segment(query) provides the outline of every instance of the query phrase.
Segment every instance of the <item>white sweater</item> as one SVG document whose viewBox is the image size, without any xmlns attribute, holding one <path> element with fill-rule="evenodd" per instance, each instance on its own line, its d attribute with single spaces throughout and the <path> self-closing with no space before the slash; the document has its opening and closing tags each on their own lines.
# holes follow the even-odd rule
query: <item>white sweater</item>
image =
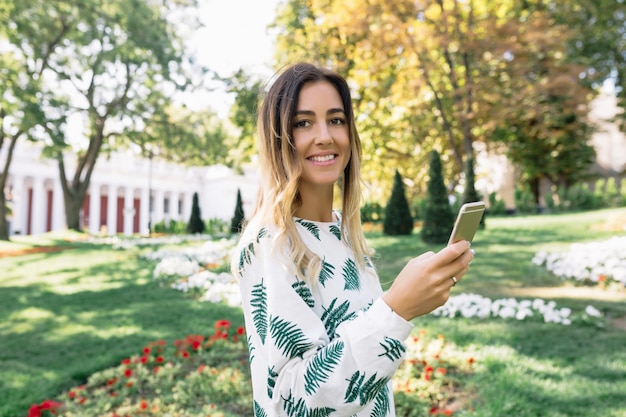
<svg viewBox="0 0 626 417">
<path fill-rule="evenodd" d="M 271 231 L 265 228 L 251 241 L 242 240 L 239 245 L 240 286 L 250 355 L 255 417 L 380 416 L 395 416 L 391 378 L 404 357 L 405 341 L 414 326 L 395 313 L 381 300 L 382 290 L 376 272 L 368 258 L 364 269 L 359 268 L 352 251 L 341 241 L 340 222 L 315 222 L 295 218 L 297 229 L 305 244 L 323 260 L 321 273 L 311 285 L 298 279 L 293 264 L 288 257 L 272 249 Z"/>
</svg>

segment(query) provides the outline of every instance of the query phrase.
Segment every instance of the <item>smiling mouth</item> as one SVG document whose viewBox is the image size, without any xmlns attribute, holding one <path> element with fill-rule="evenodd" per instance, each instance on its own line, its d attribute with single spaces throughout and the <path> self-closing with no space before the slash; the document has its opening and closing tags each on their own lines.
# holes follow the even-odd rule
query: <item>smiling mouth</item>
<svg viewBox="0 0 626 417">
<path fill-rule="evenodd" d="M 334 154 L 328 154 L 330 155 L 318 156 L 313 156 L 306 159 L 308 159 L 314 162 L 327 162 L 332 160 L 336 158 L 338 156 Z"/>
</svg>

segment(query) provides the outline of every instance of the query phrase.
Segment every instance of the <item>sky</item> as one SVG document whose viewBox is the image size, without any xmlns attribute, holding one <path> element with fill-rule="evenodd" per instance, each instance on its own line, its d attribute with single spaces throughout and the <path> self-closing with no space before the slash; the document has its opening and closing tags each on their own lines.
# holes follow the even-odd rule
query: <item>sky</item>
<svg viewBox="0 0 626 417">
<path fill-rule="evenodd" d="M 228 76 L 242 67 L 249 73 L 258 75 L 263 78 L 268 78 L 272 75 L 273 41 L 267 30 L 267 26 L 274 21 L 276 8 L 280 0 L 201 0 L 200 20 L 206 26 L 195 34 L 194 45 L 198 52 L 199 61 L 222 76 Z M 208 97 L 209 105 L 220 114 L 225 115 L 233 99 L 224 93 L 215 92 Z"/>
</svg>

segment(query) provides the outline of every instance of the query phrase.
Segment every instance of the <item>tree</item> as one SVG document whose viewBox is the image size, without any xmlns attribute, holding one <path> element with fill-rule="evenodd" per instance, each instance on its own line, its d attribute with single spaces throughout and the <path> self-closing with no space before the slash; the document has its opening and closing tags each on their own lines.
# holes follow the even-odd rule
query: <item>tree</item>
<svg viewBox="0 0 626 417">
<path fill-rule="evenodd" d="M 404 185 L 400 173 L 397 169 L 395 173 L 391 195 L 385 208 L 383 226 L 383 233 L 387 235 L 411 235 L 413 228 L 413 220 L 405 193 Z"/>
<path fill-rule="evenodd" d="M 466 159 L 465 164 L 465 185 L 461 201 L 462 204 L 467 203 L 481 201 L 481 196 L 477 191 L 475 187 L 475 177 L 474 158 L 475 157 L 471 156 Z M 482 215 L 480 222 L 480 227 L 483 228 L 485 227 L 485 214 Z"/>
<path fill-rule="evenodd" d="M 134 136 L 129 132 L 140 131 L 171 102 L 175 91 L 183 89 L 190 85 L 192 74 L 198 67 L 188 63 L 181 40 L 176 33 L 172 16 L 181 16 L 185 13 L 172 13 L 195 8 L 195 0 L 184 2 L 173 0 L 156 3 L 145 0 L 112 0 L 105 5 L 95 0 L 63 0 L 43 3 L 32 0 L 16 2 L 1 0 L 0 9 L 10 11 L 2 16 L 1 26 L 8 28 L 0 33 L 6 37 L 22 64 L 25 79 L 32 78 L 37 101 L 30 101 L 34 117 L 17 111 L 8 116 L 19 121 L 20 131 L 47 144 L 44 155 L 57 160 L 64 198 L 67 226 L 71 229 L 80 230 L 79 217 L 95 164 L 100 154 L 115 149 Z M 69 116 L 83 125 L 76 130 L 83 134 L 83 142 L 76 148 L 70 144 Z M 66 158 L 76 157 L 74 174 L 68 173 Z"/>
<path fill-rule="evenodd" d="M 201 214 L 198 198 L 198 192 L 194 192 L 192 200 L 192 208 L 190 217 L 189 221 L 187 225 L 187 232 L 191 234 L 199 234 L 204 233 L 206 225 L 202 219 Z"/>
<path fill-rule="evenodd" d="M 44 119 L 40 94 L 42 79 L 50 65 L 50 57 L 57 49 L 72 26 L 71 18 L 60 17 L 51 3 L 40 3 L 33 0 L 16 1 L 0 0 L 0 41 L 3 45 L 0 55 L 0 83 L 3 87 L 3 92 L 0 96 L 0 151 L 4 151 L 6 156 L 0 174 L 0 240 L 9 240 L 6 197 L 3 191 L 6 187 L 14 150 L 18 141 L 25 138 L 33 140 L 32 132 Z"/>
<path fill-rule="evenodd" d="M 243 208 L 243 204 L 240 189 L 238 189 L 237 193 L 235 209 L 233 218 L 231 220 L 231 224 L 230 229 L 231 233 L 236 234 L 240 233 L 242 229 L 243 222 L 245 221 L 245 214 Z"/>
<path fill-rule="evenodd" d="M 385 178 L 384 171 L 400 167 L 418 186 L 426 180 L 428 149 L 441 149 L 443 169 L 453 185 L 459 180 L 464 169 L 463 161 L 474 153 L 474 141 L 485 141 L 491 150 L 495 131 L 506 127 L 518 118 L 537 113 L 535 103 L 543 103 L 541 85 L 563 86 L 566 74 L 571 77 L 568 86 L 574 93 L 566 103 L 542 105 L 540 111 L 548 118 L 556 118 L 567 104 L 566 110 L 583 111 L 592 94 L 578 94 L 591 72 L 586 68 L 568 61 L 565 46 L 573 36 L 567 25 L 554 23 L 552 10 L 559 9 L 564 2 L 543 1 L 550 6 L 531 12 L 519 12 L 519 4 L 536 3 L 540 0 L 526 2 L 483 0 L 436 0 L 425 2 L 406 0 L 355 0 L 348 3 L 336 0 L 289 0 L 279 11 L 275 24 L 279 27 L 276 54 L 279 65 L 295 59 L 305 59 L 336 68 L 346 76 L 354 90 L 356 112 L 363 140 L 364 180 L 373 183 Z M 514 74 L 506 69 L 511 67 L 520 69 Z"/>
<path fill-rule="evenodd" d="M 447 243 L 454 223 L 454 214 L 451 209 L 446 188 L 444 182 L 442 174 L 440 155 L 436 150 L 430 151 L 430 159 L 428 189 L 424 218 L 423 227 L 421 231 L 421 237 L 426 243 L 441 244 Z"/>
</svg>

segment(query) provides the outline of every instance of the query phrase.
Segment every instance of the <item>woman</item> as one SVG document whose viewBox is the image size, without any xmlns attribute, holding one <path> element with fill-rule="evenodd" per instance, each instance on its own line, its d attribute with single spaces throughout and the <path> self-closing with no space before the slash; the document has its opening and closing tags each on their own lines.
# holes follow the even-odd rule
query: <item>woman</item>
<svg viewBox="0 0 626 417">
<path fill-rule="evenodd" d="M 395 416 L 390 380 L 406 352 L 404 342 L 413 327 L 410 320 L 430 312 L 446 302 L 451 288 L 467 271 L 473 255 L 467 242 L 458 242 L 437 253 L 427 253 L 409 261 L 387 292 L 383 293 L 361 228 L 360 211 L 360 172 L 361 144 L 355 125 L 349 86 L 339 74 L 308 64 L 300 63 L 287 68 L 277 77 L 264 99 L 258 119 L 261 184 L 257 208 L 242 234 L 232 270 L 239 279 L 249 345 L 255 416 Z M 334 186 L 340 183 L 342 211 L 333 210 Z"/>
</svg>

